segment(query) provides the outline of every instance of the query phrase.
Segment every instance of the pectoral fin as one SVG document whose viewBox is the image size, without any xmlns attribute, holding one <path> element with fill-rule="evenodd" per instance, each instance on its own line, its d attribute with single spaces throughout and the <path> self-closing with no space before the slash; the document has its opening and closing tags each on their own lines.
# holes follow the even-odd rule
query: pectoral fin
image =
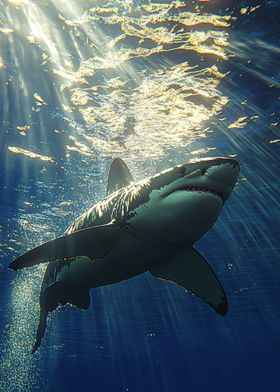
<svg viewBox="0 0 280 392">
<path fill-rule="evenodd" d="M 121 228 L 117 225 L 113 224 L 107 224 L 109 225 L 98 226 L 80 230 L 45 243 L 37 247 L 18 257 L 10 263 L 9 268 L 16 270 L 59 259 L 67 261 L 67 259 L 80 256 L 87 256 L 92 259 L 96 259 L 104 257 L 105 254 L 111 250 L 114 244 L 118 239 L 122 232 Z"/>
<path fill-rule="evenodd" d="M 176 283 L 181 286 L 190 291 L 210 305 L 215 311 L 221 315 L 226 315 L 228 308 L 226 295 L 217 277 L 207 262 L 196 250 L 192 248 L 175 255 L 171 260 L 163 264 L 158 265 L 150 270 L 153 275 L 159 278 L 164 279 Z"/>
</svg>

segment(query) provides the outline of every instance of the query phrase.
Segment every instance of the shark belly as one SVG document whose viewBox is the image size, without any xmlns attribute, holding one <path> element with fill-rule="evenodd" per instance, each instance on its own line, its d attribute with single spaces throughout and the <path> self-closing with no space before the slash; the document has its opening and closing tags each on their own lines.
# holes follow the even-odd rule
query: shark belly
<svg viewBox="0 0 280 392">
<path fill-rule="evenodd" d="M 83 287 L 94 288 L 115 283 L 135 276 L 145 272 L 157 265 L 161 263 L 167 258 L 168 250 L 156 247 L 152 244 L 144 240 L 131 236 L 126 237 L 121 239 L 117 246 L 113 247 L 110 251 L 101 258 L 93 259 L 83 256 L 76 258 L 70 262 L 62 265 L 55 281 L 64 283 L 73 287 L 81 286 Z"/>
</svg>

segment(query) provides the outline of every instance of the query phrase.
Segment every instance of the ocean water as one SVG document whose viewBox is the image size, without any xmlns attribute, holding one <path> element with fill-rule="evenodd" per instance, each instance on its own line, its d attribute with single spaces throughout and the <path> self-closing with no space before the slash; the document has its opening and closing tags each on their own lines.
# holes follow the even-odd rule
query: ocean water
<svg viewBox="0 0 280 392">
<path fill-rule="evenodd" d="M 142 392 L 275 391 L 279 390 L 280 310 L 280 233 L 279 228 L 280 208 L 280 111 L 279 72 L 280 66 L 279 1 L 139 1 L 123 0 L 107 1 L 0 0 L 0 105 L 1 136 L 0 173 L 0 391 L 51 391 Z M 14 257 L 39 244 L 61 235 L 73 220 L 105 195 L 110 164 L 114 157 L 122 157 L 137 180 L 192 158 L 203 158 L 212 156 L 233 156 L 241 163 L 240 178 L 217 223 L 196 245 L 217 273 L 227 293 L 230 312 L 221 318 L 201 301 L 177 286 L 157 279 L 147 273 L 121 283 L 91 290 L 91 307 L 86 312 L 68 305 L 55 311 L 50 318 L 46 334 L 39 351 L 31 355 L 39 311 L 38 298 L 45 265 L 17 272 L 5 268 Z"/>
</svg>

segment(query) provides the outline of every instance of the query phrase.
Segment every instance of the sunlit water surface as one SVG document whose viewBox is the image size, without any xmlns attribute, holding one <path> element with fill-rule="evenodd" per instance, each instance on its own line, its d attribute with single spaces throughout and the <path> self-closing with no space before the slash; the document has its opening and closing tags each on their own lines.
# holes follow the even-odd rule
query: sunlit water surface
<svg viewBox="0 0 280 392">
<path fill-rule="evenodd" d="M 1 122 L 0 193 L 0 289 L 0 342 L 1 348 L 0 391 L 168 391 L 277 391 L 280 341 L 279 237 L 280 199 L 279 73 L 280 49 L 279 25 L 280 9 L 278 1 L 161 1 L 157 2 L 121 0 L 111 1 L 0 0 L 0 116 Z M 5 269 L 13 257 L 43 242 L 62 234 L 73 219 L 105 195 L 108 168 L 113 157 L 123 157 L 137 180 L 191 158 L 222 155 L 236 157 L 241 163 L 240 179 L 217 224 L 196 246 L 219 274 L 228 295 L 230 310 L 225 318 L 219 317 L 204 304 L 180 288 L 146 274 L 119 284 L 92 290 L 92 303 L 88 312 L 65 306 L 52 315 L 41 348 L 35 355 L 31 355 L 39 310 L 38 297 L 45 265 L 17 273 Z"/>
</svg>

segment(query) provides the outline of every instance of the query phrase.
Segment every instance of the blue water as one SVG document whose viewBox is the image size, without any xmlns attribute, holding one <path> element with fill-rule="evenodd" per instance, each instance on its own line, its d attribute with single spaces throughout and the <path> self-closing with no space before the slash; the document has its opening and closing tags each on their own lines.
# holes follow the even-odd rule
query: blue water
<svg viewBox="0 0 280 392">
<path fill-rule="evenodd" d="M 88 10 L 95 6 L 106 7 L 106 2 L 83 1 L 63 10 L 62 1 L 26 2 L 0 2 L 1 28 L 12 28 L 12 32 L 0 31 L 0 118 L 1 124 L 0 191 L 0 344 L 1 348 L 0 379 L 1 391 L 94 391 L 98 392 L 139 391 L 195 392 L 214 391 L 277 391 L 279 387 L 280 313 L 279 221 L 280 217 L 280 137 L 279 127 L 280 115 L 279 66 L 280 62 L 279 29 L 280 7 L 278 1 L 213 1 L 206 2 L 195 1 L 180 8 L 171 8 L 158 25 L 171 30 L 175 25 L 167 17 L 187 11 L 207 15 L 231 16 L 229 26 L 219 27 L 209 23 L 187 26 L 186 31 L 201 31 L 226 30 L 228 44 L 224 49 L 228 56 L 173 48 L 172 44 L 164 44 L 166 49 L 149 56 L 134 56 L 120 66 L 95 68 L 94 73 L 85 76 L 87 84 L 79 80 L 64 89 L 60 87 L 72 78 L 59 75 L 54 69 L 68 68 L 63 62 L 68 54 L 75 70 L 88 59 L 94 56 L 102 57 L 102 49 L 107 41 L 120 35 L 120 25 L 110 20 L 91 20 L 84 25 L 73 20 L 90 14 Z M 107 184 L 107 174 L 113 157 L 120 156 L 128 163 L 135 178 L 139 179 L 194 157 L 234 155 L 241 165 L 239 182 L 215 226 L 195 245 L 213 267 L 222 282 L 228 297 L 229 311 L 225 318 L 220 317 L 199 300 L 175 285 L 155 279 L 148 273 L 118 284 L 92 290 L 90 310 L 84 311 L 71 307 L 62 307 L 51 316 L 41 349 L 32 357 L 31 349 L 37 327 L 39 290 L 44 268 L 40 266 L 29 270 L 15 273 L 5 268 L 15 256 L 43 242 L 62 234 L 73 219 L 104 196 Z M 187 62 L 199 71 L 198 78 L 208 84 L 203 69 L 216 65 L 225 76 L 219 80 L 218 93 L 209 98 L 197 94 L 193 100 L 198 116 L 219 97 L 227 97 L 228 102 L 205 119 L 206 137 L 199 137 L 200 131 L 192 131 L 174 141 L 170 136 L 168 120 L 178 108 L 167 94 L 173 88 L 171 84 L 158 98 L 159 105 L 166 109 L 170 101 L 169 114 L 163 119 L 158 112 L 143 103 L 140 110 L 135 95 L 144 80 L 161 80 L 159 71 Z M 146 37 L 140 44 L 132 34 L 119 47 L 133 50 L 136 46 L 153 48 L 152 41 Z M 110 6 L 118 8 L 118 15 L 124 18 L 134 12 L 127 1 L 114 1 Z M 77 88 L 88 94 L 89 102 L 75 104 L 72 93 Z M 118 77 L 127 83 L 109 90 L 105 89 L 107 81 Z M 91 121 L 81 110 L 85 107 L 102 108 Z M 189 124 L 178 111 L 178 123 L 187 128 Z M 186 87 L 190 82 L 190 72 L 182 78 Z M 230 127 L 239 117 L 242 127 Z M 134 14 L 139 18 L 146 13 L 139 10 Z M 147 133 L 144 127 L 149 121 L 152 125 Z M 14 147 L 40 155 L 35 157 Z M 138 0 L 133 6 L 149 5 Z M 160 127 L 152 119 L 158 115 Z M 56 42 L 57 53 L 52 47 L 51 42 Z M 58 47 L 57 30 L 62 43 Z M 126 118 L 118 127 L 118 118 Z M 112 120 L 104 115 L 112 112 Z M 43 33 L 36 35 L 41 25 Z M 93 87 L 97 90 L 83 90 Z"/>
</svg>

